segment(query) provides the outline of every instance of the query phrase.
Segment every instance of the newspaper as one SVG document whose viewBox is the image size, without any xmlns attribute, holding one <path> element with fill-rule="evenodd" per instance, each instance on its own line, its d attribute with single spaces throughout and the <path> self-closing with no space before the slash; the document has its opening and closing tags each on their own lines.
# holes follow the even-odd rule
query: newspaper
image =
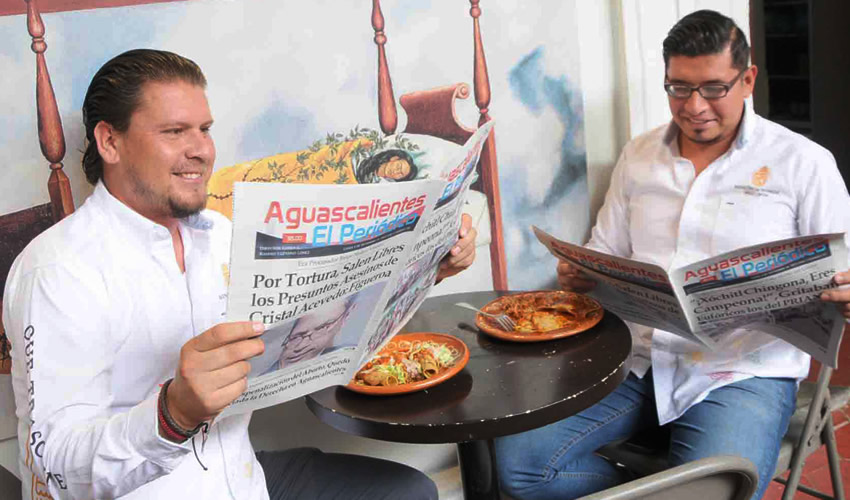
<svg viewBox="0 0 850 500">
<path fill-rule="evenodd" d="M 264 353 L 249 360 L 251 367 L 247 390 L 222 413 L 227 414 L 242 413 L 284 402 L 332 385 L 348 383 L 359 368 L 396 334 L 422 303 L 433 286 L 441 260 L 457 242 L 464 197 L 474 179 L 474 173 L 483 144 L 493 125 L 490 121 L 477 130 L 436 178 L 403 182 L 354 185 L 331 185 L 236 183 L 234 187 L 233 231 L 227 310 L 227 321 L 260 321 L 266 324 Z"/>
<path fill-rule="evenodd" d="M 606 254 L 558 240 L 534 226 L 535 235 L 555 256 L 580 268 L 598 283 L 589 294 L 622 319 L 674 333 L 714 350 L 721 348 L 731 330 L 746 327 L 771 334 L 801 349 L 826 365 L 836 368 L 839 347 L 845 321 L 835 306 L 819 299 L 820 293 L 836 286 L 832 280 L 833 275 L 847 267 L 847 250 L 843 234 L 822 234 L 786 239 L 738 249 L 667 272 L 659 266 Z"/>
</svg>

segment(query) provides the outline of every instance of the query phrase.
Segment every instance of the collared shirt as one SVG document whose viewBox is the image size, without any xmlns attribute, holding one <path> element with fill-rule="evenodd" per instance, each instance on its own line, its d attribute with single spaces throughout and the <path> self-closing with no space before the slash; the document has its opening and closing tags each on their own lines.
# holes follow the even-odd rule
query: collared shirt
<svg viewBox="0 0 850 500">
<path fill-rule="evenodd" d="M 181 221 L 178 226 L 184 243 L 185 275 L 178 267 L 169 230 L 146 219 L 113 197 L 101 182 L 80 209 L 36 238 L 15 261 L 5 287 L 3 321 L 12 344 L 13 378 L 18 419 L 19 458 L 25 499 L 62 498 L 139 498 L 268 499 L 263 473 L 254 455 L 248 436 L 249 414 L 215 420 L 204 445 L 199 434 L 193 439 L 199 459 L 209 470 L 205 472 L 193 453 L 192 441 L 177 445 L 160 437 L 157 425 L 157 397 L 161 384 L 175 374 L 181 347 L 192 337 L 225 320 L 226 278 L 230 247 L 230 221 L 210 210 Z"/>
<path fill-rule="evenodd" d="M 656 264 L 668 271 L 734 249 L 779 239 L 819 233 L 850 231 L 850 199 L 832 154 L 817 144 L 755 114 L 748 104 L 737 136 L 729 150 L 696 176 L 694 165 L 679 154 L 677 138 L 680 129 L 673 122 L 642 135 L 626 145 L 612 175 L 610 187 L 587 246 L 600 251 Z M 672 333 L 630 323 L 633 340 L 633 372 L 641 378 L 652 367 L 658 415 L 661 424 L 674 420 L 716 388 L 754 376 L 804 379 L 808 372 L 809 355 L 770 334 L 742 328 L 729 333 L 723 346 L 713 352 Z"/>
</svg>

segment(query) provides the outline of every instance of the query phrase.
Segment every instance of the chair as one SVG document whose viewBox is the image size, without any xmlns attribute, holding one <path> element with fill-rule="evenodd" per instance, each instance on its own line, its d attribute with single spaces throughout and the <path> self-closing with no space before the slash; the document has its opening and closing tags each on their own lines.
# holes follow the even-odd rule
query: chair
<svg viewBox="0 0 850 500">
<path fill-rule="evenodd" d="M 754 464 L 749 460 L 735 456 L 715 456 L 698 460 L 653 474 L 618 486 L 583 497 L 579 500 L 678 500 L 698 497 L 702 500 L 748 500 L 756 490 L 758 482 L 758 473 Z"/>
<path fill-rule="evenodd" d="M 782 500 L 791 500 L 797 490 L 823 500 L 845 500 L 840 467 L 841 459 L 838 455 L 831 412 L 848 404 L 850 400 L 850 388 L 828 386 L 833 369 L 822 364 L 817 383 L 803 382 L 798 392 L 796 412 L 792 415 L 787 432 L 782 441 L 773 480 L 786 485 Z M 646 436 L 609 445 L 598 450 L 598 454 L 612 461 L 623 465 L 636 474 L 643 476 L 667 469 L 666 450 L 659 450 L 655 444 L 662 441 L 656 436 L 648 441 Z M 833 496 L 799 484 L 806 458 L 822 446 L 826 445 L 830 474 L 834 491 Z M 788 479 L 780 478 L 786 471 L 790 471 Z"/>
</svg>

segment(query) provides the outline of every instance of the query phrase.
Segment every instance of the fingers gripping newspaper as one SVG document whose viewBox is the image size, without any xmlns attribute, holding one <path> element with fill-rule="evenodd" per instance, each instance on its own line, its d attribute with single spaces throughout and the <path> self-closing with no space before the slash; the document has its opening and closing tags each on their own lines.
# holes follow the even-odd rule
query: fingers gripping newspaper
<svg viewBox="0 0 850 500">
<path fill-rule="evenodd" d="M 233 231 L 226 321 L 260 321 L 266 324 L 264 353 L 249 360 L 251 367 L 246 391 L 224 411 L 225 415 L 245 412 L 284 402 L 332 385 L 345 384 L 410 318 L 434 285 L 440 261 L 457 241 L 463 203 L 483 146 L 493 125 L 491 121 L 479 128 L 440 173 L 440 178 L 393 183 L 353 185 L 317 185 L 274 183 L 238 183 L 234 184 Z"/>
<path fill-rule="evenodd" d="M 667 272 L 659 266 L 606 254 L 561 241 L 533 226 L 536 236 L 556 257 L 577 266 L 597 282 L 596 287 L 588 294 L 601 302 L 604 307 L 625 320 L 668 331 L 713 349 L 722 349 L 727 334 L 737 328 L 752 328 L 769 333 L 807 352 L 816 359 L 832 367 L 837 365 L 838 350 L 845 322 L 836 307 L 819 299 L 821 292 L 835 287 L 832 276 L 847 267 L 847 250 L 843 234 L 822 234 L 776 241 L 732 251 Z"/>
</svg>

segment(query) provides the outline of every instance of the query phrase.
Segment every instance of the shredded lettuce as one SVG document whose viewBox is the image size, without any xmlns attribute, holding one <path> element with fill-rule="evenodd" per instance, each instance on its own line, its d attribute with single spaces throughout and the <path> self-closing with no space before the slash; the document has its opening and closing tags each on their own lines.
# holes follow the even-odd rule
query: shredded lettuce
<svg viewBox="0 0 850 500">
<path fill-rule="evenodd" d="M 395 376 L 398 380 L 398 384 L 403 384 L 407 383 L 406 373 L 402 366 L 395 364 L 391 361 L 392 364 L 382 364 L 378 365 L 374 368 L 375 370 Z"/>
</svg>

